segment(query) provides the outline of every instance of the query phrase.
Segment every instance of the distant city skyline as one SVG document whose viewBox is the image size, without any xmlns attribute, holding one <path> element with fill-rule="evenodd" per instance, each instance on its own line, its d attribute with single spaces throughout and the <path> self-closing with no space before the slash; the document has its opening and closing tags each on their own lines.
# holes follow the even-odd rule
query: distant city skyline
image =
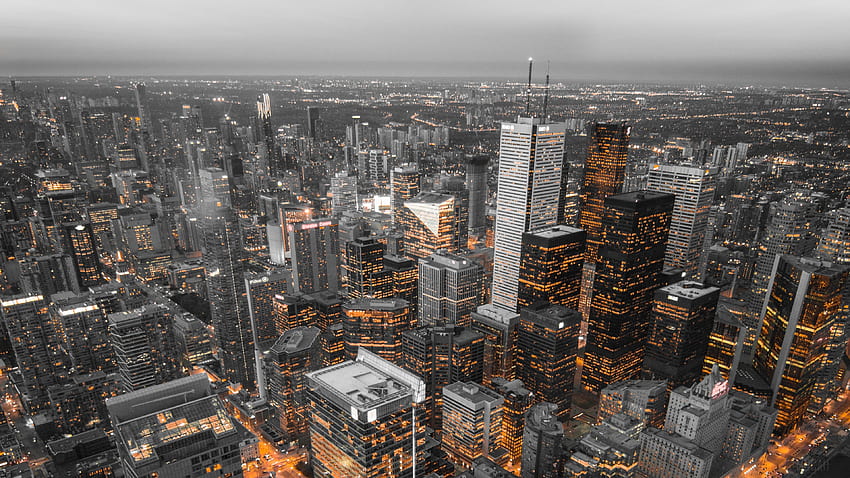
<svg viewBox="0 0 850 478">
<path fill-rule="evenodd" d="M 141 9 L 134 3 L 111 2 L 108 9 L 94 1 L 66 2 L 50 0 L 36 5 L 21 1 L 4 7 L 5 24 L 0 34 L 0 76 L 105 75 L 317 75 L 428 77 L 522 78 L 525 70 L 520 65 L 529 55 L 538 59 L 537 76 L 542 79 L 547 59 L 555 81 L 756 83 L 845 88 L 850 86 L 850 67 L 845 50 L 850 36 L 842 21 L 850 16 L 850 4 L 826 0 L 809 1 L 804 7 L 793 1 L 714 2 L 711 8 L 702 9 L 669 1 L 641 2 L 613 1 L 604 5 L 543 1 L 530 8 L 514 8 L 505 1 L 450 3 L 440 0 L 419 6 L 378 1 L 359 3 L 334 1 L 298 3 L 252 1 L 213 6 L 194 0 L 168 3 L 154 0 Z"/>
</svg>

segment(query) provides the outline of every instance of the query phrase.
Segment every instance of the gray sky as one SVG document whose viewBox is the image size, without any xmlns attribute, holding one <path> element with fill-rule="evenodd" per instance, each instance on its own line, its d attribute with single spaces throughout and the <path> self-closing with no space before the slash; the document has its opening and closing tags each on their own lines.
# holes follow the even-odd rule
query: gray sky
<svg viewBox="0 0 850 478">
<path fill-rule="evenodd" d="M 199 0 L 7 0 L 0 9 L 4 18 L 0 31 L 0 75 L 78 75 L 82 74 L 151 75 L 330 74 L 353 75 L 523 77 L 525 59 L 551 60 L 553 80 L 577 80 L 772 81 L 828 86 L 850 84 L 850 0 L 720 0 L 695 2 L 687 0 L 511 0 L 311 0 L 305 1 Z"/>
</svg>

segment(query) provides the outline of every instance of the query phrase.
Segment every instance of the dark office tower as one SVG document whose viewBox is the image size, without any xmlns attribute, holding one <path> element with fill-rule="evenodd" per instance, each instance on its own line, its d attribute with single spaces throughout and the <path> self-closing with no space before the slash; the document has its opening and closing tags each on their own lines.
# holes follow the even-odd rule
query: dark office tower
<svg viewBox="0 0 850 478">
<path fill-rule="evenodd" d="M 305 373 L 321 368 L 321 352 L 319 338 L 320 330 L 314 327 L 298 327 L 286 331 L 272 347 L 266 355 L 266 378 L 269 404 L 272 409 L 273 419 L 269 422 L 285 434 L 285 440 L 292 441 L 306 439 L 308 428 L 306 386 Z"/>
<path fill-rule="evenodd" d="M 690 386 L 700 378 L 714 320 L 720 289 L 691 281 L 683 281 L 657 289 L 654 294 L 643 368 L 644 379 L 667 380 L 670 391 L 682 386 Z"/>
<path fill-rule="evenodd" d="M 580 225 L 587 233 L 587 246 L 586 257 L 588 262 L 594 263 L 599 262 L 599 250 L 603 243 L 603 219 L 606 207 L 605 202 L 606 198 L 620 193 L 624 184 L 630 133 L 630 127 L 624 123 L 594 123 L 590 128 L 590 139 L 585 166 L 584 180 L 581 195 Z"/>
<path fill-rule="evenodd" d="M 323 290 L 328 290 L 335 292 L 339 290 L 339 254 L 338 225 L 335 219 L 320 219 L 315 221 L 310 221 L 288 225 L 289 240 L 292 250 L 292 268 L 293 282 L 296 291 L 308 294 Z"/>
<path fill-rule="evenodd" d="M 70 357 L 76 373 L 84 374 L 100 371 L 111 372 L 115 370 L 115 363 L 113 350 L 109 340 L 107 315 L 110 311 L 100 305 L 87 294 L 75 294 L 71 292 L 61 292 L 51 296 L 50 312 L 54 323 L 62 328 L 63 347 Z"/>
<path fill-rule="evenodd" d="M 347 243 L 345 250 L 345 259 L 342 267 L 345 272 L 345 279 L 347 295 L 350 300 L 370 297 L 379 298 L 389 297 L 388 292 L 391 279 L 384 271 L 384 260 L 385 246 L 373 238 L 361 237 Z"/>
<path fill-rule="evenodd" d="M 469 221 L 468 225 L 470 233 L 480 234 L 486 225 L 486 214 L 487 188 L 489 157 L 485 155 L 476 155 L 469 158 L 467 164 L 466 176 L 469 193 Z"/>
<path fill-rule="evenodd" d="M 753 367 L 770 385 L 773 393 L 772 404 L 779 412 L 776 422 L 775 433 L 784 434 L 800 423 L 807 412 L 817 413 L 821 410 L 813 410 L 810 402 L 819 385 L 818 378 L 826 356 L 830 332 L 836 319 L 840 314 L 843 292 L 850 274 L 848 267 L 811 259 L 780 255 L 776 259 L 769 287 L 770 292 L 762 310 L 763 320 L 753 359 Z"/>
<path fill-rule="evenodd" d="M 556 413 L 561 421 L 567 420 L 570 416 L 571 405 L 577 364 L 578 338 L 580 331 L 581 317 L 576 311 L 559 305 L 542 302 L 521 310 L 517 334 L 517 344 L 515 348 L 517 377 L 533 394 L 536 402 L 544 401 L 554 403 L 558 409 Z"/>
<path fill-rule="evenodd" d="M 500 446 L 504 399 L 497 393 L 475 382 L 456 382 L 444 387 L 443 426 L 442 445 L 452 462 L 464 468 L 472 468 L 474 460 L 485 456 L 502 466 L 507 464 L 507 451 Z"/>
<path fill-rule="evenodd" d="M 194 367 L 215 362 L 213 351 L 214 338 L 208 326 L 191 314 L 187 313 L 175 317 L 174 322 L 175 340 L 180 362 L 184 370 L 188 370 Z"/>
<path fill-rule="evenodd" d="M 239 229 L 237 219 L 231 208 L 223 206 L 219 204 L 206 204 L 200 221 L 203 238 L 204 259 L 206 267 L 206 280 L 211 309 L 211 321 L 215 331 L 218 347 L 223 363 L 223 374 L 229 381 L 241 383 L 246 389 L 253 390 L 255 387 L 254 344 L 244 276 Z"/>
<path fill-rule="evenodd" d="M 109 374 L 100 371 L 89 374 L 74 375 L 69 381 L 60 385 L 51 386 L 48 391 L 51 404 L 57 413 L 61 430 L 68 434 L 78 434 L 95 427 L 102 428 L 107 430 L 111 428 L 105 403 L 106 399 L 119 395 L 122 391 L 120 376 L 116 373 Z"/>
<path fill-rule="evenodd" d="M 423 379 L 426 385 L 425 414 L 424 421 L 432 429 L 439 432 L 442 428 L 442 390 L 446 385 L 459 381 L 481 382 L 483 375 L 484 336 L 467 327 L 422 327 L 403 332 L 401 366 Z"/>
<path fill-rule="evenodd" d="M 269 95 L 265 93 L 257 97 L 257 131 L 258 139 L 265 147 L 268 162 L 269 174 L 274 177 L 280 176 L 284 170 L 289 169 L 284 164 L 284 159 L 280 149 L 275 142 L 275 133 L 271 121 L 271 105 Z"/>
<path fill-rule="evenodd" d="M 404 213 L 404 202 L 411 199 L 419 194 L 421 190 L 421 176 L 417 169 L 415 164 L 407 164 L 394 168 L 391 172 L 391 203 L 393 224 L 399 225 L 404 222 L 399 220 Z"/>
<path fill-rule="evenodd" d="M 286 293 L 290 276 L 288 272 L 282 269 L 276 269 L 260 272 L 248 272 L 244 274 L 246 291 L 253 338 L 260 348 L 273 344 L 281 336 L 275 321 L 276 306 L 274 296 Z"/>
<path fill-rule="evenodd" d="M 322 351 L 322 366 L 327 367 L 341 363 L 345 360 L 344 333 L 343 323 L 337 323 L 328 327 L 320 336 L 320 343 Z"/>
<path fill-rule="evenodd" d="M 469 231 L 469 192 L 464 176 L 448 176 L 441 179 L 438 189 L 435 184 L 435 192 L 452 196 L 454 197 L 455 217 L 456 219 L 454 237 L 455 242 L 454 247 L 458 250 L 463 250 L 468 248 Z"/>
<path fill-rule="evenodd" d="M 118 451 L 125 474 L 130 477 L 183 478 L 187 476 L 218 473 L 235 478 L 243 477 L 241 454 L 242 447 L 256 446 L 256 438 L 235 419 L 231 417 L 221 400 L 210 389 L 209 380 L 206 374 L 198 374 L 122 395 L 107 400 L 106 404 L 115 433 Z"/>
<path fill-rule="evenodd" d="M 726 310 L 720 309 L 716 315 L 707 347 L 701 375 L 708 375 L 711 371 L 713 366 L 717 366 L 720 373 L 730 383 L 734 383 L 741 359 L 747 331 L 740 319 Z"/>
<path fill-rule="evenodd" d="M 418 302 L 418 270 L 416 261 L 408 258 L 396 255 L 384 255 L 384 273 L 389 276 L 391 285 L 388 297 L 395 297 L 408 301 L 411 308 L 412 317 L 417 318 Z"/>
<path fill-rule="evenodd" d="M 413 470 L 424 463 L 426 434 L 424 422 L 415 418 L 414 404 L 424 400 L 424 385 L 420 378 L 363 350 L 354 361 L 349 361 L 307 374 L 310 422 L 310 454 L 316 477 L 363 477 L 408 478 L 414 475 Z"/>
<path fill-rule="evenodd" d="M 152 133 L 151 120 L 149 114 L 149 112 L 146 91 L 146 85 L 143 83 L 137 83 L 134 90 L 137 110 L 142 131 Z"/>
<path fill-rule="evenodd" d="M 315 107 L 307 107 L 307 136 L 315 140 L 321 140 L 321 123 L 320 116 L 321 108 Z"/>
<path fill-rule="evenodd" d="M 523 433 L 525 425 L 525 417 L 533 402 L 533 395 L 531 391 L 524 387 L 523 381 L 517 380 L 509 381 L 496 376 L 491 383 L 491 387 L 504 398 L 504 407 L 501 446 L 508 451 L 509 464 L 518 465 L 522 456 L 523 442 Z"/>
<path fill-rule="evenodd" d="M 343 314 L 343 327 L 346 356 L 350 360 L 356 357 L 358 348 L 363 348 L 381 357 L 394 363 L 399 363 L 402 356 L 402 333 L 413 328 L 413 320 L 408 302 L 397 298 L 388 299 L 362 299 L 346 303 L 342 306 Z"/>
<path fill-rule="evenodd" d="M 101 272 L 101 265 L 98 254 L 92 227 L 90 223 L 67 223 L 63 225 L 66 244 L 66 250 L 73 258 L 75 270 L 81 287 L 85 288 L 97 285 L 104 282 Z"/>
<path fill-rule="evenodd" d="M 574 310 L 578 309 L 586 241 L 586 233 L 582 230 L 567 226 L 560 225 L 540 230 L 524 233 L 523 238 L 519 276 L 518 301 L 518 310 L 539 301 L 561 305 Z"/>
<path fill-rule="evenodd" d="M 178 374 L 179 358 L 176 352 L 176 344 L 173 328 L 173 319 L 165 305 L 153 303 L 137 309 L 113 313 L 108 316 L 110 337 L 123 387 L 127 391 L 138 390 L 172 380 Z"/>
<path fill-rule="evenodd" d="M 336 324 L 341 324 L 342 320 L 342 315 L 341 308 L 342 300 L 337 293 L 326 291 L 320 291 L 315 293 L 303 296 L 304 300 L 308 303 L 315 313 L 315 324 L 321 331 L 325 331 L 332 326 Z"/>
<path fill-rule="evenodd" d="M 564 434 L 562 426 L 558 419 L 558 406 L 552 403 L 543 402 L 533 406 L 527 414 L 523 438 L 522 464 L 520 478 L 555 478 L 560 476 L 557 472 L 556 465 L 561 455 L 561 443 Z"/>
<path fill-rule="evenodd" d="M 0 304 L 4 324 L 10 340 L 22 381 L 23 403 L 28 410 L 39 410 L 48 404 L 47 388 L 56 383 L 62 373 L 63 357 L 59 356 L 60 348 L 58 341 L 58 334 L 51 322 L 47 300 L 41 295 L 22 295 L 4 297 Z"/>
<path fill-rule="evenodd" d="M 674 195 L 639 191 L 607 197 L 602 232 L 605 242 L 599 253 L 589 320 L 582 381 L 585 388 L 595 393 L 608 384 L 637 377 L 643 361 L 647 328 L 653 293 L 661 285 L 661 276 L 674 199 Z"/>
<path fill-rule="evenodd" d="M 293 328 L 307 326 L 316 326 L 317 314 L 310 301 L 300 294 L 291 295 L 285 294 L 279 294 L 274 296 L 273 309 L 273 318 L 277 332 L 280 335 Z"/>
<path fill-rule="evenodd" d="M 505 310 L 491 304 L 487 304 L 478 307 L 471 315 L 471 328 L 485 335 L 484 375 L 482 383 L 486 386 L 490 384 L 493 378 L 499 377 L 509 380 L 515 379 L 515 351 L 514 346 L 516 339 L 516 331 L 520 316 L 516 313 Z"/>
<path fill-rule="evenodd" d="M 462 326 L 469 326 L 471 314 L 484 300 L 484 272 L 482 267 L 469 259 L 442 251 L 438 251 L 427 258 L 419 260 L 418 317 L 420 325 L 427 326 L 451 324 Z"/>
</svg>

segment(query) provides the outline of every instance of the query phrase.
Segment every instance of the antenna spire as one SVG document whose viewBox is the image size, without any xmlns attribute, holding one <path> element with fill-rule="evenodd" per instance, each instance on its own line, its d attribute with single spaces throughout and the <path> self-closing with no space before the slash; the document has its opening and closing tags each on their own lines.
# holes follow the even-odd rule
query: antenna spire
<svg viewBox="0 0 850 478">
<path fill-rule="evenodd" d="M 530 110 L 531 90 L 532 72 L 533 62 L 533 58 L 529 57 L 529 64 L 528 79 L 526 95 L 527 96 L 526 101 L 526 116 L 530 116 Z"/>
<path fill-rule="evenodd" d="M 543 107 L 542 118 L 545 120 L 547 116 L 548 101 L 549 95 L 549 62 L 547 59 L 547 70 L 545 82 L 545 87 Z"/>
</svg>

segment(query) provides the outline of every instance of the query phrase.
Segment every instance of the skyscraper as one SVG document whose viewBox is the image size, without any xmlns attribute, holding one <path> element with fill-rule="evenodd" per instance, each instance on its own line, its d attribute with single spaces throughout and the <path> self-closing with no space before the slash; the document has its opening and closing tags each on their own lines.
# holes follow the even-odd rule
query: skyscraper
<svg viewBox="0 0 850 478">
<path fill-rule="evenodd" d="M 647 379 L 666 380 L 670 389 L 690 385 L 702 375 L 702 368 L 709 342 L 720 292 L 718 288 L 691 281 L 682 281 L 675 284 L 663 287 L 655 291 L 653 300 L 645 358 L 643 364 L 643 373 Z"/>
<path fill-rule="evenodd" d="M 556 414 L 562 422 L 567 420 L 570 416 L 576 369 L 581 317 L 575 310 L 544 302 L 538 302 L 533 306 L 521 309 L 517 335 L 517 344 L 515 348 L 517 377 L 534 395 L 535 402 L 551 402 L 557 407 Z"/>
<path fill-rule="evenodd" d="M 746 328 L 736 316 L 722 309 L 717 312 L 709 338 L 702 370 L 702 375 L 707 375 L 716 364 L 722 376 L 731 383 L 735 383 L 738 366 L 741 360 L 745 338 L 747 333 Z"/>
<path fill-rule="evenodd" d="M 538 301 L 548 302 L 576 310 L 578 309 L 586 241 L 585 231 L 567 226 L 559 225 L 553 227 L 524 233 L 523 238 L 519 275 L 518 308 L 527 307 Z"/>
<path fill-rule="evenodd" d="M 393 222 L 395 224 L 401 224 L 400 218 L 404 213 L 404 203 L 419 194 L 421 190 L 420 182 L 422 177 L 414 164 L 407 164 L 394 168 L 391 172 L 391 203 Z"/>
<path fill-rule="evenodd" d="M 308 417 L 305 374 L 321 367 L 321 352 L 319 340 L 319 329 L 312 327 L 297 327 L 284 332 L 266 355 L 266 378 L 269 403 L 272 409 L 273 425 L 284 433 L 287 441 L 304 440 L 308 431 Z"/>
<path fill-rule="evenodd" d="M 48 309 L 49 302 L 41 295 L 22 294 L 4 297 L 0 304 L 5 330 L 9 337 L 16 362 L 23 381 L 22 385 L 23 399 L 28 409 L 37 411 L 48 404 L 47 388 L 56 383 L 62 373 L 62 357 L 58 356 L 60 350 L 58 333 L 52 325 Z"/>
<path fill-rule="evenodd" d="M 638 376 L 644 355 L 645 335 L 654 290 L 660 286 L 665 246 L 668 233 L 674 197 L 668 194 L 639 191 L 607 197 L 605 201 L 606 208 L 603 223 L 604 246 L 600 249 L 588 328 L 588 335 L 582 377 L 583 386 L 594 393 L 608 384 Z"/>
<path fill-rule="evenodd" d="M 468 227 L 470 232 L 480 234 L 486 223 L 486 202 L 488 193 L 487 189 L 489 157 L 485 155 L 475 155 L 467 159 L 466 181 L 469 192 L 469 220 Z"/>
<path fill-rule="evenodd" d="M 207 273 L 206 278 L 211 308 L 211 319 L 223 364 L 223 375 L 231 381 L 240 383 L 250 391 L 256 387 L 254 343 L 244 275 L 238 222 L 231 208 L 219 203 L 208 201 L 202 205 L 201 227 L 203 236 L 203 250 Z"/>
<path fill-rule="evenodd" d="M 243 476 L 241 453 L 244 447 L 256 444 L 257 439 L 235 419 L 231 417 L 219 398 L 211 392 L 207 374 L 198 374 L 108 399 L 106 404 L 115 432 L 117 447 L 125 473 L 129 476 L 156 476 L 162 478 L 183 478 L 188 475 L 214 472 L 238 478 Z"/>
<path fill-rule="evenodd" d="M 104 282 L 101 272 L 101 265 L 91 224 L 81 222 L 79 223 L 69 223 L 63 225 L 67 251 L 72 255 L 77 276 L 80 286 L 84 288 L 100 284 Z"/>
<path fill-rule="evenodd" d="M 528 412 L 525 422 L 523 437 L 521 478 L 554 478 L 558 477 L 556 466 L 561 454 L 563 435 L 564 434 L 562 425 L 559 421 L 558 406 L 552 403 L 543 402 L 535 405 Z"/>
<path fill-rule="evenodd" d="M 269 174 L 273 176 L 280 176 L 284 170 L 293 168 L 285 166 L 283 156 L 275 141 L 275 133 L 271 121 L 271 104 L 269 95 L 265 93 L 257 97 L 257 130 L 258 138 L 265 147 L 268 162 Z"/>
<path fill-rule="evenodd" d="M 149 115 L 148 105 L 146 91 L 146 85 L 142 83 L 135 84 L 134 92 L 140 124 L 143 132 L 153 133 L 151 119 Z"/>
<path fill-rule="evenodd" d="M 426 192 L 404 201 L 404 210 L 399 225 L 405 230 L 405 254 L 412 258 L 419 259 L 425 258 L 440 249 L 450 252 L 457 252 L 457 223 L 458 219 L 455 208 L 455 199 L 452 195 Z"/>
<path fill-rule="evenodd" d="M 665 266 L 686 270 L 690 278 L 696 278 L 704 243 L 710 208 L 712 204 L 716 187 L 717 168 L 706 168 L 691 166 L 682 166 L 666 164 L 655 164 L 650 166 L 647 178 L 647 190 L 658 192 L 674 194 L 675 200 L 665 258 Z"/>
<path fill-rule="evenodd" d="M 785 433 L 800 423 L 810 406 L 810 401 L 818 385 L 819 372 L 826 357 L 830 331 L 836 319 L 840 314 L 844 288 L 850 275 L 848 267 L 805 258 L 780 255 L 776 259 L 769 287 L 770 292 L 762 310 L 762 327 L 758 337 L 753 362 L 754 368 L 770 385 L 773 392 L 772 403 L 779 411 L 776 426 L 776 433 Z M 809 410 L 816 413 L 821 410 Z"/>
<path fill-rule="evenodd" d="M 495 392 L 475 382 L 456 382 L 443 388 L 443 432 L 442 441 L 443 447 L 452 462 L 465 468 L 471 468 L 474 460 L 482 456 L 490 459 L 503 467 L 507 462 L 507 451 L 500 446 L 504 399 Z"/>
<path fill-rule="evenodd" d="M 477 308 L 471 315 L 471 327 L 485 336 L 484 366 L 484 375 L 482 383 L 486 385 L 490 385 L 492 378 L 499 377 L 512 381 L 515 377 L 515 347 L 517 328 L 520 317 L 517 313 L 497 307 L 493 304 L 485 304 Z"/>
<path fill-rule="evenodd" d="M 315 140 L 321 140 L 321 122 L 320 118 L 321 108 L 308 106 L 307 109 L 307 136 Z"/>
<path fill-rule="evenodd" d="M 384 262 L 385 246 L 374 238 L 361 237 L 346 243 L 345 248 L 345 255 L 342 267 L 345 273 L 344 279 L 347 296 L 350 300 L 365 298 L 384 298 L 389 297 L 391 278 L 384 272 Z"/>
<path fill-rule="evenodd" d="M 516 123 L 503 123 L 501 129 L 494 259 L 492 302 L 496 306 L 512 312 L 516 312 L 519 270 L 521 258 L 522 234 L 528 231 L 554 225 L 558 218 L 557 208 L 560 191 L 565 135 L 565 124 L 547 124 L 539 118 L 529 118 L 519 117 Z"/>
<path fill-rule="evenodd" d="M 275 295 L 286 294 L 290 275 L 283 269 L 273 269 L 268 271 L 244 273 L 245 280 L 246 300 L 249 310 L 249 315 L 251 323 L 252 338 L 259 348 L 273 343 L 279 338 L 280 333 L 275 320 L 276 312 Z"/>
<path fill-rule="evenodd" d="M 335 292 L 339 290 L 339 256 L 338 225 L 336 221 L 331 219 L 321 219 L 314 221 L 310 221 L 288 225 L 289 241 L 292 248 L 292 268 L 293 282 L 296 291 L 308 294 L 324 290 L 329 290 Z"/>
<path fill-rule="evenodd" d="M 420 378 L 366 351 L 361 351 L 355 361 L 348 361 L 307 374 L 310 423 L 310 455 L 317 477 L 337 477 L 350 476 L 400 478 L 413 476 L 416 467 L 424 462 L 425 424 L 415 416 L 414 404 L 423 402 L 425 395 L 425 386 Z"/>
<path fill-rule="evenodd" d="M 597 423 L 615 415 L 622 414 L 642 422 L 646 426 L 660 428 L 664 421 L 667 403 L 667 382 L 660 380 L 628 380 L 614 383 L 603 388 L 600 393 L 600 399 L 598 408 Z"/>
<path fill-rule="evenodd" d="M 50 299 L 50 309 L 53 320 L 56 325 L 61 326 L 63 345 L 71 360 L 76 372 L 84 374 L 100 371 L 113 372 L 115 368 L 114 355 L 107 330 L 108 323 L 107 319 L 108 307 L 104 307 L 100 304 L 89 294 L 75 294 L 67 291 L 52 295 Z"/>
<path fill-rule="evenodd" d="M 526 413 L 532 405 L 533 395 L 531 391 L 524 387 L 523 381 L 513 380 L 509 381 L 499 377 L 494 377 L 491 382 L 491 387 L 504 398 L 504 407 L 501 446 L 508 451 L 509 464 L 519 464 L 522 455 L 523 445 L 523 435 Z"/>
<path fill-rule="evenodd" d="M 446 385 L 459 381 L 481 382 L 483 374 L 484 339 L 483 335 L 467 327 L 432 327 L 428 326 L 405 331 L 402 335 L 402 359 L 399 364 L 424 380 L 426 386 L 425 413 L 424 421 L 430 428 L 439 432 L 442 428 L 442 390 Z"/>
<path fill-rule="evenodd" d="M 603 244 L 603 217 L 605 213 L 605 199 L 609 196 L 619 194 L 624 183 L 630 133 L 630 127 L 624 123 L 595 123 L 589 128 L 590 136 L 585 168 L 584 180 L 581 195 L 580 224 L 587 234 L 587 252 L 586 257 L 588 262 L 595 263 L 599 261 L 598 251 Z"/>
<path fill-rule="evenodd" d="M 152 303 L 137 309 L 113 313 L 108 316 L 110 340 L 114 349 L 115 357 L 124 390 L 134 391 L 169 381 L 177 375 L 179 365 L 174 336 L 172 318 L 167 308 L 160 304 Z"/>
<path fill-rule="evenodd" d="M 469 326 L 472 311 L 482 303 L 484 298 L 483 273 L 482 267 L 473 261 L 454 254 L 438 251 L 426 258 L 419 260 L 418 308 L 419 324 L 425 326 L 450 324 L 464 326 Z"/>
<path fill-rule="evenodd" d="M 343 326 L 346 355 L 350 359 L 355 357 L 360 347 L 394 363 L 399 363 L 402 356 L 402 334 L 413 327 L 413 320 L 408 302 L 401 299 L 391 298 L 389 299 L 362 299 L 344 304 L 342 308 L 343 312 Z"/>
</svg>

